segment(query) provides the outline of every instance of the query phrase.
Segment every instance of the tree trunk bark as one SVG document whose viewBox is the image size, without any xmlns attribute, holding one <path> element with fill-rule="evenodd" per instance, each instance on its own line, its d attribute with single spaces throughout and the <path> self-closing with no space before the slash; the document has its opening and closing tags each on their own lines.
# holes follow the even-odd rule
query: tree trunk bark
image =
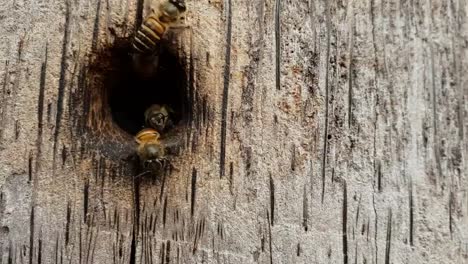
<svg viewBox="0 0 468 264">
<path fill-rule="evenodd" d="M 151 6 L 148 0 L 23 1 L 1 0 L 0 11 L 0 62 L 0 263 L 468 263 L 468 75 L 468 4 L 466 0 L 440 1 L 352 0 L 345 1 L 303 0 L 187 0 L 186 27 L 173 28 L 164 41 L 167 55 L 165 72 L 151 82 L 130 78 L 129 41 Z M 153 99 L 168 99 L 179 111 L 178 124 L 170 136 L 182 143 L 182 150 L 170 157 L 173 169 L 162 175 L 134 176 L 141 172 L 134 156 L 136 145 L 133 140 L 142 110 Z"/>
</svg>

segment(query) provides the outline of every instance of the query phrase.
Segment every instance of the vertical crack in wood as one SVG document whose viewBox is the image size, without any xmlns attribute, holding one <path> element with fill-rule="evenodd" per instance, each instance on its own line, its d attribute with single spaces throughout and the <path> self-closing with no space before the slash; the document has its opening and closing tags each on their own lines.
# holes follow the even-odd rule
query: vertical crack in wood
<svg viewBox="0 0 468 264">
<path fill-rule="evenodd" d="M 350 128 L 352 124 L 353 118 L 353 82 L 354 80 L 353 75 L 354 69 L 353 67 L 354 63 L 353 58 L 354 60 L 354 52 L 355 30 L 355 25 L 354 12 L 352 15 L 352 21 L 350 33 L 349 55 L 348 76 L 348 128 Z"/>
<path fill-rule="evenodd" d="M 281 19 L 280 21 L 281 15 L 281 0 L 275 0 L 275 54 L 275 61 L 276 65 L 275 72 L 276 89 L 279 90 L 281 89 Z"/>
<path fill-rule="evenodd" d="M 197 171 L 194 167 L 192 171 L 191 186 L 191 203 L 190 207 L 191 217 L 193 219 L 194 212 L 195 208 L 196 196 L 196 191 L 197 175 Z"/>
<path fill-rule="evenodd" d="M 365 226 L 363 226 L 363 232 L 362 230 L 363 234 L 365 232 L 366 234 L 366 242 L 369 242 L 370 240 L 370 217 L 368 217 Z M 365 231 L 364 230 L 365 228 Z"/>
<path fill-rule="evenodd" d="M 29 154 L 28 161 L 28 182 L 30 183 L 32 182 L 33 172 L 32 164 L 33 162 L 33 157 L 32 150 Z"/>
<path fill-rule="evenodd" d="M 270 215 L 267 209 L 266 216 L 267 214 L 268 225 L 269 243 L 270 262 L 270 264 L 273 264 L 273 260 L 272 243 L 272 234 L 271 230 L 272 222 L 270 218 Z M 263 246 L 261 247 L 263 248 Z M 263 249 L 261 250 L 263 251 Z"/>
<path fill-rule="evenodd" d="M 439 136 L 438 131 L 438 124 L 437 120 L 438 118 L 437 111 L 438 113 L 437 104 L 437 91 L 435 82 L 436 80 L 435 73 L 436 75 L 435 68 L 435 61 L 434 57 L 435 57 L 433 49 L 434 49 L 432 44 L 430 47 L 431 73 L 432 81 L 432 102 L 433 128 L 434 152 L 437 171 L 436 180 L 436 185 L 438 189 L 440 182 L 440 178 L 443 177 L 442 172 L 440 154 Z"/>
<path fill-rule="evenodd" d="M 5 71 L 3 81 L 1 98 L 0 103 L 0 108 L 1 112 L 0 119 L 0 143 L 3 143 L 4 130 L 6 126 L 5 124 L 6 120 L 7 110 L 8 110 L 7 105 L 8 107 L 7 96 L 8 93 L 7 88 L 8 84 L 10 75 L 9 74 L 9 62 L 7 59 L 5 62 Z"/>
<path fill-rule="evenodd" d="M 360 228 L 358 226 L 360 214 L 362 197 L 362 192 L 359 196 L 358 206 L 357 207 L 356 212 L 355 223 L 355 227 L 356 229 Z M 355 239 L 354 230 L 353 231 L 353 239 Z M 359 230 L 358 231 L 359 233 Z"/>
<path fill-rule="evenodd" d="M 165 263 L 168 264 L 170 263 L 170 253 L 171 249 L 170 240 L 167 240 L 166 243 L 166 252 Z"/>
<path fill-rule="evenodd" d="M 24 38 L 26 37 L 26 33 L 22 36 L 20 36 L 20 41 L 19 39 L 18 46 L 17 55 L 15 69 L 15 76 L 11 92 L 10 99 L 13 102 L 17 101 L 18 93 L 20 85 L 22 73 L 22 67 L 21 69 L 22 60 L 22 56 L 24 48 Z M 12 104 L 10 112 L 13 113 L 15 112 L 16 104 Z"/>
<path fill-rule="evenodd" d="M 30 217 L 30 223 L 29 250 L 29 263 L 34 263 L 34 245 L 35 221 L 35 208 L 34 204 L 31 208 Z"/>
<path fill-rule="evenodd" d="M 66 73 L 68 68 L 67 57 L 67 50 L 68 44 L 70 40 L 70 25 L 71 11 L 70 4 L 69 0 L 66 0 L 66 9 L 64 30 L 64 34 L 62 46 L 62 50 L 60 68 L 60 73 L 58 90 L 57 103 L 57 109 L 55 123 L 55 127 L 53 149 L 53 171 L 55 171 L 55 161 L 57 149 L 58 139 L 61 127 L 61 122 L 63 111 L 64 97 L 66 82 Z"/>
<path fill-rule="evenodd" d="M 13 264 L 14 251 L 14 247 L 12 241 L 12 240 L 9 241 L 8 254 L 7 258 L 8 260 L 8 264 Z"/>
<path fill-rule="evenodd" d="M 52 102 L 49 102 L 47 105 L 47 120 L 48 124 L 51 124 L 52 122 L 51 117 L 52 119 Z"/>
<path fill-rule="evenodd" d="M 296 161 L 296 147 L 293 143 L 291 147 L 291 152 L 290 167 L 291 171 L 295 171 Z"/>
<path fill-rule="evenodd" d="M 20 135 L 20 131 L 21 125 L 19 120 L 15 120 L 14 131 L 15 137 L 15 141 L 17 141 L 18 140 Z"/>
<path fill-rule="evenodd" d="M 354 263 L 357 264 L 358 262 L 358 243 L 356 243 L 355 246 L 355 254 Z M 366 263 L 365 258 L 363 261 L 364 264 Z"/>
<path fill-rule="evenodd" d="M 234 184 L 233 180 L 234 181 L 233 177 L 234 171 L 234 167 L 232 166 L 234 166 L 233 162 L 230 162 L 229 167 L 229 186 L 230 194 L 233 195 L 234 195 Z M 249 173 L 248 171 L 247 176 Z"/>
<path fill-rule="evenodd" d="M 163 219 L 162 218 L 163 227 L 167 226 L 166 225 L 167 213 L 167 195 L 164 200 L 163 207 L 163 217 L 162 215 Z"/>
<path fill-rule="evenodd" d="M 166 173 L 163 173 L 161 184 L 160 193 L 159 200 L 161 201 L 163 198 L 165 190 L 166 182 L 166 175 L 167 177 Z"/>
<path fill-rule="evenodd" d="M 371 21 L 372 41 L 374 56 L 374 72 L 375 76 L 374 77 L 375 87 L 378 88 L 379 74 L 379 68 L 378 51 L 376 39 L 376 29 L 375 0 L 370 0 L 369 16 Z M 375 94 L 376 98 L 374 106 L 374 138 L 373 142 L 374 150 L 374 169 L 375 167 L 375 161 L 377 158 L 377 149 L 376 144 L 377 130 L 378 114 L 377 107 L 379 104 L 379 96 L 378 89 L 375 89 L 376 93 Z M 380 173 L 378 178 L 379 182 L 379 191 L 381 190 L 380 187 L 381 174 Z M 380 167 L 380 160 L 379 165 Z"/>
<path fill-rule="evenodd" d="M 449 212 L 448 211 L 449 217 L 449 225 L 450 237 L 453 241 L 453 213 L 454 199 L 455 199 L 453 191 L 451 189 L 449 196 L 449 202 L 448 206 Z"/>
<path fill-rule="evenodd" d="M 343 259 L 343 263 L 346 264 L 348 263 L 348 243 L 347 226 L 348 214 L 347 189 L 347 185 L 345 179 L 343 182 L 343 198 L 342 219 L 342 233 Z"/>
<path fill-rule="evenodd" d="M 460 56 L 457 54 L 463 54 L 465 45 L 461 44 L 466 40 L 463 39 L 462 34 L 461 17 L 465 17 L 466 20 L 466 14 L 463 14 L 462 8 L 459 7 L 458 13 L 456 16 L 457 21 L 455 35 L 454 39 L 453 52 L 455 76 L 455 80 L 457 92 L 457 109 L 456 113 L 458 121 L 458 134 L 460 141 L 460 146 L 461 150 L 462 160 L 467 160 L 462 157 L 467 155 L 466 154 L 463 143 L 464 142 L 464 135 L 465 107 L 468 93 L 465 92 L 466 85 L 464 85 L 462 75 L 464 72 L 464 65 L 460 65 L 460 61 L 464 62 L 466 60 L 466 56 Z M 466 6 L 466 1 L 463 1 L 465 4 Z M 460 6 L 460 0 L 458 4 Z"/>
<path fill-rule="evenodd" d="M 38 258 L 37 263 L 40 264 L 42 263 L 42 245 L 43 241 L 42 236 L 42 230 L 40 230 L 38 242 Z"/>
<path fill-rule="evenodd" d="M 271 221 L 271 225 L 274 225 L 275 206 L 275 190 L 274 181 L 273 181 L 271 173 L 270 173 L 269 177 L 269 181 L 270 199 L 270 205 Z"/>
<path fill-rule="evenodd" d="M 78 247 L 78 259 L 80 264 L 82 263 L 83 255 L 83 239 L 82 241 L 83 233 L 83 225 L 80 225 L 80 228 L 78 234 L 78 240 L 79 238 Z"/>
<path fill-rule="evenodd" d="M 309 215 L 309 211 L 308 206 L 309 208 L 308 201 L 308 197 L 306 191 L 306 187 L 304 184 L 303 193 L 303 219 L 302 224 L 305 232 L 306 231 L 307 233 L 308 229 Z"/>
<path fill-rule="evenodd" d="M 101 0 L 97 0 L 96 14 L 94 24 L 92 37 L 92 41 L 91 50 L 95 52 L 98 44 L 99 36 L 100 23 L 101 7 Z"/>
<path fill-rule="evenodd" d="M 55 259 L 54 263 L 57 264 L 59 263 L 59 253 L 60 249 L 59 251 L 60 245 L 60 236 L 58 232 L 56 235 L 55 241 L 54 254 L 54 259 Z"/>
<path fill-rule="evenodd" d="M 375 263 L 377 263 L 378 257 L 379 248 L 378 245 L 378 235 L 379 231 L 378 226 L 378 217 L 375 198 L 375 193 L 373 193 L 372 198 L 372 202 L 374 213 L 375 218 L 374 225 L 374 243 L 375 249 L 374 253 Z"/>
<path fill-rule="evenodd" d="M 220 157 L 220 177 L 222 178 L 225 174 L 225 166 L 226 144 L 227 114 L 230 79 L 231 55 L 232 26 L 232 5 L 231 0 L 227 0 L 227 16 L 226 21 L 227 21 L 226 44 L 225 58 L 224 75 L 223 73 L 224 79 L 223 87 L 222 104 L 221 129 L 221 134 Z"/>
<path fill-rule="evenodd" d="M 327 40 L 326 61 L 325 87 L 325 110 L 324 117 L 325 121 L 324 128 L 323 147 L 322 162 L 322 186 L 321 201 L 323 204 L 324 200 L 326 182 L 325 173 L 326 175 L 327 152 L 328 144 L 327 140 L 328 140 L 328 118 L 329 104 L 328 106 L 329 100 L 329 68 L 330 60 L 331 28 L 330 7 L 328 1 L 325 1 L 325 6 L 326 10 L 325 14 L 326 16 Z"/>
<path fill-rule="evenodd" d="M 69 242 L 70 229 L 71 219 L 71 204 L 69 200 L 67 203 L 66 219 L 65 232 L 65 246 L 67 246 Z"/>
<path fill-rule="evenodd" d="M 113 12 L 112 13 L 110 2 L 109 4 L 109 0 L 106 0 L 106 11 L 105 15 L 106 19 L 105 24 L 106 33 L 107 41 L 108 43 L 112 42 L 112 38 L 117 36 L 115 35 L 117 35 L 114 28 L 113 29 L 113 24 L 111 20 L 111 16 Z"/>
<path fill-rule="evenodd" d="M 91 217 L 90 223 L 86 227 L 86 263 L 90 263 L 89 261 L 91 256 L 92 246 L 93 228 L 92 224 L 94 221 L 94 214 L 92 214 Z"/>
<path fill-rule="evenodd" d="M 89 180 L 86 180 L 85 185 L 84 183 L 83 194 L 83 223 L 87 223 L 88 221 L 88 212 L 89 194 Z"/>
<path fill-rule="evenodd" d="M 96 248 L 97 239 L 99 232 L 99 227 L 95 228 L 95 224 L 96 220 L 95 221 L 95 216 L 93 213 L 90 223 L 90 225 L 86 227 L 87 229 L 88 240 L 87 243 L 87 250 L 86 263 L 94 263 L 95 250 Z"/>
<path fill-rule="evenodd" d="M 194 47 L 193 34 L 191 30 L 190 37 L 190 54 L 188 72 L 188 91 L 186 94 L 186 102 L 188 103 L 182 105 L 182 109 L 183 113 L 187 115 L 187 121 L 191 128 L 193 127 L 194 117 L 194 109 L 193 105 L 195 102 L 195 84 L 196 80 L 195 75 L 195 62 Z M 192 135 L 192 130 L 188 128 L 186 132 L 187 134 L 187 147 L 190 142 L 190 139 Z"/>
<path fill-rule="evenodd" d="M 64 168 L 66 162 L 68 157 L 68 153 L 67 148 L 65 145 L 62 148 L 62 154 L 61 152 L 62 162 L 62 168 Z"/>
<path fill-rule="evenodd" d="M 392 227 L 392 212 L 391 207 L 389 210 L 387 224 L 386 244 L 385 257 L 385 264 L 390 264 L 390 259 L 391 245 Z"/>
<path fill-rule="evenodd" d="M 41 65 L 40 75 L 39 90 L 37 111 L 38 117 L 37 115 L 38 121 L 37 127 L 38 129 L 37 134 L 36 145 L 37 151 L 36 158 L 36 162 L 35 166 L 37 171 L 41 165 L 40 158 L 42 153 L 43 120 L 44 110 L 45 88 L 46 76 L 47 72 L 48 54 L 48 41 L 45 48 L 45 56 L 44 60 Z"/>
<path fill-rule="evenodd" d="M 195 223 L 192 222 L 192 225 L 194 225 L 194 228 L 195 236 L 193 240 L 193 244 L 192 253 L 194 256 L 198 248 L 198 242 L 200 238 L 201 234 L 199 233 L 201 232 L 200 225 L 200 221 L 198 221 Z"/>
<path fill-rule="evenodd" d="M 165 247 L 165 243 L 163 242 L 161 243 L 160 256 L 160 263 L 164 263 Z"/>
<path fill-rule="evenodd" d="M 409 237 L 410 245 L 413 246 L 414 246 L 414 210 L 413 191 L 413 186 L 412 175 L 410 175 L 409 178 Z"/>
<path fill-rule="evenodd" d="M 379 159 L 377 162 L 377 184 L 378 192 L 381 192 L 382 190 L 382 167 L 381 162 Z"/>
<path fill-rule="evenodd" d="M 140 220 L 140 178 L 134 178 L 133 183 L 134 204 L 133 213 L 133 224 L 132 237 L 130 253 L 130 264 L 135 264 L 137 260 L 136 258 L 137 252 L 137 245 L 139 232 Z"/>
</svg>

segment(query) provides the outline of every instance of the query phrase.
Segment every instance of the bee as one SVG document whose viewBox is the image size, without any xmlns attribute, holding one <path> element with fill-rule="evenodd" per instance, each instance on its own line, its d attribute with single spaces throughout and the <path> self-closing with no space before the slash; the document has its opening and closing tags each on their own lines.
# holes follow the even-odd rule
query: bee
<svg viewBox="0 0 468 264">
<path fill-rule="evenodd" d="M 161 133 L 165 132 L 167 129 L 173 127 L 173 123 L 171 117 L 174 113 L 174 112 L 171 108 L 166 105 L 152 104 L 145 112 L 145 122 L 147 126 L 152 128 Z"/>
<path fill-rule="evenodd" d="M 165 146 L 161 140 L 159 132 L 153 129 L 149 128 L 145 128 L 139 132 L 135 137 L 136 144 L 138 142 L 137 153 L 141 163 L 142 167 L 150 171 L 155 173 L 160 171 L 166 167 L 167 162 Z"/>
<path fill-rule="evenodd" d="M 146 17 L 136 34 L 133 41 L 133 49 L 138 54 L 153 54 L 157 51 L 160 42 L 164 34 L 170 26 L 178 21 L 180 17 L 186 10 L 185 0 L 164 0 L 164 2 L 159 5 L 157 10 L 152 12 L 148 17 Z"/>
</svg>

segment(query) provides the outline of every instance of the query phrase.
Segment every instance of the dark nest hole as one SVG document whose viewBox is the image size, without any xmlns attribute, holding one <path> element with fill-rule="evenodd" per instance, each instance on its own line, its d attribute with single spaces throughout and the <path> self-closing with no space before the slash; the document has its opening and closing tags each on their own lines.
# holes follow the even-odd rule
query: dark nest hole
<svg viewBox="0 0 468 264">
<path fill-rule="evenodd" d="M 143 74 L 141 70 L 136 70 L 133 65 L 130 40 L 123 41 L 117 41 L 110 50 L 111 69 L 104 73 L 104 87 L 107 98 L 107 102 L 113 122 L 124 131 L 133 136 L 145 127 L 144 112 L 153 104 L 167 105 L 174 110 L 172 119 L 176 127 L 183 124 L 189 114 L 187 91 L 187 75 L 180 56 L 163 44 L 161 46 L 158 67 L 149 74 Z"/>
<path fill-rule="evenodd" d="M 161 44 L 158 66 L 151 75 L 143 76 L 140 71 L 135 70 L 132 60 L 132 53 L 131 38 L 119 38 L 93 52 L 88 63 L 81 68 L 76 88 L 71 96 L 70 107 L 73 112 L 71 121 L 78 131 L 77 136 L 84 139 L 79 150 L 82 155 L 88 153 L 92 155 L 96 153 L 120 167 L 129 169 L 137 175 L 141 169 L 136 151 L 137 147 L 134 137 L 140 130 L 146 127 L 144 113 L 153 104 L 166 105 L 172 109 L 174 113 L 171 117 L 173 125 L 161 134 L 161 140 L 166 148 L 166 156 L 171 164 L 172 159 L 180 155 L 187 146 L 187 135 L 192 130 L 194 120 L 198 120 L 205 116 L 202 111 L 199 118 L 194 118 L 194 111 L 199 111 L 194 103 L 200 99 L 193 94 L 193 69 L 187 60 L 187 54 L 175 44 L 170 34 Z"/>
</svg>

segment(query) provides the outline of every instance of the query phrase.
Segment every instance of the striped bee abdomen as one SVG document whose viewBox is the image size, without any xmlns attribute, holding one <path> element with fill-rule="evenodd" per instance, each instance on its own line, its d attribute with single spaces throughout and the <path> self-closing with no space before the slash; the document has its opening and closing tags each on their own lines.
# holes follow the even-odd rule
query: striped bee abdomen
<svg viewBox="0 0 468 264">
<path fill-rule="evenodd" d="M 161 23 L 155 15 L 151 15 L 145 19 L 142 25 L 135 35 L 133 43 L 133 47 L 137 53 L 153 53 L 157 47 L 167 28 L 168 27 Z"/>
</svg>

